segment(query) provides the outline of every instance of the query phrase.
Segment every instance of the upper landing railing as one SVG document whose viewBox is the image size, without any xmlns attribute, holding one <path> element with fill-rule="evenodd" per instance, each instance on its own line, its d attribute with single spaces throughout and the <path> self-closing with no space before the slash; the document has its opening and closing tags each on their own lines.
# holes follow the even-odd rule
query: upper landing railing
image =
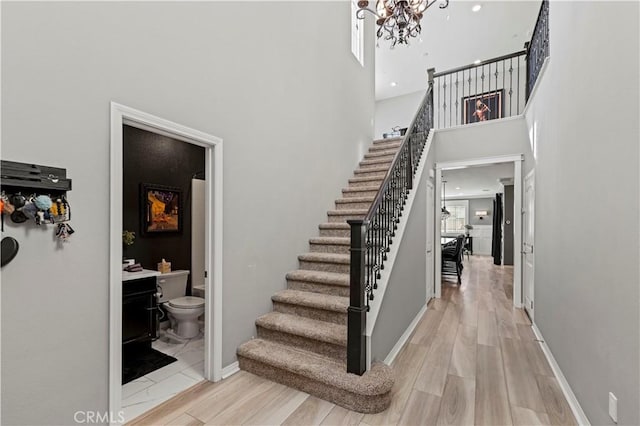
<svg viewBox="0 0 640 426">
<path fill-rule="evenodd" d="M 548 0 L 544 0 L 541 6 L 531 40 L 526 43 L 523 50 L 498 57 L 441 72 L 430 70 L 434 80 L 429 82 L 434 87 L 434 123 L 436 128 L 445 128 L 518 115 L 522 113 L 534 86 L 545 59 L 549 56 L 549 21 L 548 17 L 549 5 Z"/>
</svg>

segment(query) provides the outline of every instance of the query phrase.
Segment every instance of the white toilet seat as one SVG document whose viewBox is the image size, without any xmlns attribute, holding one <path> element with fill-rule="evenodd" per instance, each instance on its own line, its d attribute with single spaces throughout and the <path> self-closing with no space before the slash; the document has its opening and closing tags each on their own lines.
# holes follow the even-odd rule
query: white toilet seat
<svg viewBox="0 0 640 426">
<path fill-rule="evenodd" d="M 186 296 L 172 299 L 166 302 L 171 308 L 187 310 L 190 309 L 196 309 L 205 306 L 205 301 L 203 298 L 191 296 Z"/>
</svg>

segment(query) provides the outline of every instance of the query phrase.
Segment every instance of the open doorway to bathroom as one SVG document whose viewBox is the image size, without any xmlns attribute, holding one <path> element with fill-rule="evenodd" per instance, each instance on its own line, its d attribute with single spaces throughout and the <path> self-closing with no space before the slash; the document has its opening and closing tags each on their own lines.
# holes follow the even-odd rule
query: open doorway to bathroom
<svg viewBox="0 0 640 426">
<path fill-rule="evenodd" d="M 130 420 L 169 397 L 196 384 L 204 379 L 204 325 L 205 223 L 205 148 L 197 145 L 129 125 L 123 125 L 123 247 L 124 251 L 123 296 L 122 406 L 126 420 Z"/>
<path fill-rule="evenodd" d="M 111 169 L 110 314 L 110 355 L 109 390 L 110 410 L 117 418 L 129 421 L 203 380 L 218 381 L 221 375 L 221 317 L 222 237 L 221 232 L 222 208 L 222 141 L 215 137 L 118 104 L 112 104 Z"/>
</svg>

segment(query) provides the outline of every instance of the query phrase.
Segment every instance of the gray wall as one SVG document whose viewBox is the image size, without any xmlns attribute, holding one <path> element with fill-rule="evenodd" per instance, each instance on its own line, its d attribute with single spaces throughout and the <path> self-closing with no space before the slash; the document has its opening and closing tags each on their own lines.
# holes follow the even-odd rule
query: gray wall
<svg viewBox="0 0 640 426">
<path fill-rule="evenodd" d="M 436 162 L 459 161 L 487 157 L 520 154 L 524 154 L 523 172 L 533 167 L 533 158 L 526 131 L 526 123 L 523 117 L 517 117 L 506 120 L 493 121 L 448 129 L 437 130 L 434 139 L 437 145 Z"/>
<path fill-rule="evenodd" d="M 487 225 L 491 226 L 493 219 L 493 198 L 479 198 L 477 199 L 469 199 L 469 215 L 471 225 Z M 488 214 L 482 217 L 482 221 L 478 216 L 475 216 L 475 210 L 486 210 Z"/>
<path fill-rule="evenodd" d="M 424 98 L 426 91 L 426 89 L 400 96 L 380 100 L 375 103 L 375 130 L 374 134 L 375 138 L 382 138 L 384 133 L 391 132 L 393 127 L 399 126 L 401 129 L 409 126 L 415 115 L 420 104 Z"/>
<path fill-rule="evenodd" d="M 413 186 L 416 194 L 410 213 L 402 218 L 408 220 L 402 239 L 399 243 L 397 257 L 390 275 L 389 281 L 371 338 L 371 359 L 383 361 L 405 331 L 411 322 L 426 303 L 426 200 L 428 172 L 433 166 L 436 145 L 432 144 L 426 160 L 426 165 L 418 185 Z"/>
<path fill-rule="evenodd" d="M 22 246 L 18 257 L 2 270 L 2 424 L 71 424 L 75 410 L 106 410 L 108 375 L 109 103 L 115 101 L 224 138 L 224 191 L 223 366 L 234 361 L 236 347 L 255 333 L 254 320 L 271 309 L 270 295 L 285 287 L 284 273 L 297 267 L 296 255 L 308 249 L 307 238 L 314 235 L 372 138 L 374 109 L 373 41 L 366 43 L 364 69 L 350 53 L 349 2 L 271 2 L 265 3 L 225 2 L 67 2 L 20 3 L 2 2 L 2 158 L 65 167 L 75 184 L 70 194 L 75 232 L 71 242 L 57 249 L 50 229 L 6 225 L 6 235 L 16 236 Z M 372 26 L 367 27 L 367 40 L 372 40 Z"/>
<path fill-rule="evenodd" d="M 608 2 L 552 2 L 550 9 L 551 56 L 548 68 L 526 117 L 536 154 L 535 279 L 535 321 L 591 423 L 595 425 L 614 424 L 607 414 L 608 392 L 613 392 L 618 398 L 618 425 L 640 425 L 639 403 L 639 269 L 639 138 L 639 4 L 635 2 Z M 597 23 L 604 23 L 608 30 L 599 32 Z M 610 210 L 616 205 L 613 218 Z"/>
</svg>

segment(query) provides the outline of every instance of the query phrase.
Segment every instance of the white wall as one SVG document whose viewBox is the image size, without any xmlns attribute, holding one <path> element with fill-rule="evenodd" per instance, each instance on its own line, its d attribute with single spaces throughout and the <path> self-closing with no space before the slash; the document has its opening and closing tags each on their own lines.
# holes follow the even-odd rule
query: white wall
<svg viewBox="0 0 640 426">
<path fill-rule="evenodd" d="M 401 128 L 409 127 L 426 93 L 426 86 L 425 90 L 411 93 L 404 95 L 380 100 L 375 103 L 375 138 L 382 138 L 384 133 L 391 132 L 393 127 L 399 126 Z"/>
<path fill-rule="evenodd" d="M 534 94 L 526 119 L 536 157 L 535 276 L 535 321 L 592 425 L 614 425 L 608 414 L 608 392 L 613 392 L 618 398 L 618 425 L 639 425 L 640 356 L 638 328 L 640 321 L 638 260 L 640 256 L 638 243 L 640 214 L 639 201 L 639 67 L 639 4 L 635 2 L 552 2 L 550 6 L 551 55 L 548 67 Z"/>
<path fill-rule="evenodd" d="M 254 319 L 271 310 L 270 295 L 285 287 L 284 273 L 297 267 L 296 255 L 308 250 L 307 238 L 317 234 L 317 224 L 326 220 L 326 214 L 371 141 L 374 110 L 373 41 L 366 46 L 364 69 L 350 53 L 349 2 L 236 2 L 2 2 L 2 159 L 66 167 L 74 185 L 70 195 L 75 233 L 63 248 L 56 247 L 51 228 L 5 225 L 6 235 L 17 237 L 22 248 L 16 260 L 2 269 L 2 424 L 71 424 L 75 410 L 106 410 L 108 361 L 109 103 L 115 101 L 224 138 L 224 191 L 223 366 L 234 362 L 236 346 L 255 335 Z M 372 26 L 367 28 L 367 39 L 372 41 Z"/>
</svg>

